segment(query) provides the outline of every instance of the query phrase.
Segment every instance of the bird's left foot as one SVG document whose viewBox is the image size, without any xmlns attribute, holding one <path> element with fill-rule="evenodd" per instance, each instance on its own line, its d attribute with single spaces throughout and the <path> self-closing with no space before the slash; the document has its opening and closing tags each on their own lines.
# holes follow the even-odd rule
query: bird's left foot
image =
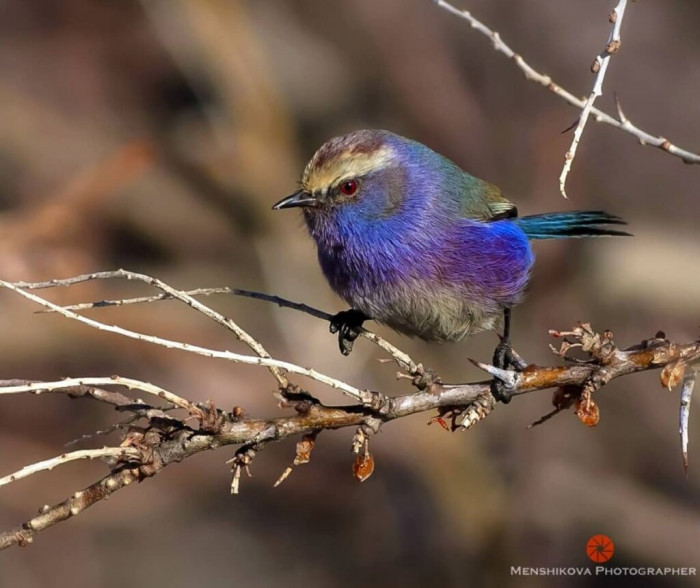
<svg viewBox="0 0 700 588">
<path fill-rule="evenodd" d="M 340 351 L 343 355 L 348 356 L 352 350 L 354 342 L 360 334 L 364 322 L 370 318 L 360 311 L 355 309 L 351 309 L 346 311 L 342 311 L 333 316 L 330 321 L 330 332 L 334 334 L 338 332 L 338 342 Z"/>
<path fill-rule="evenodd" d="M 492 365 L 499 370 L 507 372 L 513 372 L 512 375 L 508 374 L 503 374 L 500 376 L 494 373 L 494 378 L 491 384 L 491 393 L 497 400 L 506 404 L 511 401 L 517 379 L 516 374 L 524 369 L 526 364 L 520 356 L 513 349 L 509 337 L 502 337 L 495 350 L 492 362 Z"/>
</svg>

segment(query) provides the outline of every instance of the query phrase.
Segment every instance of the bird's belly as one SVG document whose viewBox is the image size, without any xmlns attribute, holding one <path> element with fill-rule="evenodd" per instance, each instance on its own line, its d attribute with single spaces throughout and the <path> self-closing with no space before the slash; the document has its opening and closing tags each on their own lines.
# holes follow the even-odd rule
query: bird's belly
<svg viewBox="0 0 700 588">
<path fill-rule="evenodd" d="M 406 244 L 399 240 L 380 240 L 374 244 L 360 240 L 332 243 L 319 242 L 319 261 L 332 288 L 353 307 L 369 317 L 402 333 L 429 341 L 458 341 L 476 332 L 497 328 L 504 308 L 518 304 L 527 280 L 532 259 L 525 236 L 521 241 L 477 225 L 468 235 L 470 243 L 462 234 L 427 248 L 426 242 Z M 478 246 L 472 243 L 476 239 L 485 242 Z"/>
<path fill-rule="evenodd" d="M 406 335 L 418 337 L 426 341 L 455 342 L 475 333 L 496 328 L 502 312 L 502 306 L 482 304 L 468 300 L 462 293 L 446 291 L 428 292 L 419 284 L 401 292 L 382 293 L 375 291 L 379 296 L 362 297 L 349 302 L 368 316 Z"/>
<path fill-rule="evenodd" d="M 480 331 L 496 329 L 505 306 L 511 304 L 471 289 L 468 284 L 462 283 L 449 285 L 436 283 L 434 279 L 424 277 L 387 274 L 381 275 L 373 268 L 364 271 L 341 263 L 324 266 L 324 272 L 333 289 L 353 308 L 362 311 L 365 315 L 402 333 L 428 341 L 455 342 Z"/>
</svg>

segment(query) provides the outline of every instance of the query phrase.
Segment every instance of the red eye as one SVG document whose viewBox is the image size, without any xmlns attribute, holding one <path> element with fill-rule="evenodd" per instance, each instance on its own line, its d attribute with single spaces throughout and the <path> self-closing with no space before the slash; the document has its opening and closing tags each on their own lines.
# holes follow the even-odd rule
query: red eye
<svg viewBox="0 0 700 588">
<path fill-rule="evenodd" d="M 351 196 L 355 194 L 357 190 L 358 185 L 356 180 L 347 180 L 340 185 L 340 189 L 341 193 L 347 196 Z"/>
</svg>

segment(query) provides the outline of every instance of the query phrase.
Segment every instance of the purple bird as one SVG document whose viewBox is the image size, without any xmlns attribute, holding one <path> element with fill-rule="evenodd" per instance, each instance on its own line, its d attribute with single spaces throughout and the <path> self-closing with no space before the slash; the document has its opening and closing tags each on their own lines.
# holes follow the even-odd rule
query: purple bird
<svg viewBox="0 0 700 588">
<path fill-rule="evenodd" d="M 340 352 L 348 355 L 365 319 L 373 319 L 407 335 L 419 337 L 427 341 L 454 342 L 479 331 L 496 329 L 503 323 L 504 334 L 494 356 L 494 364 L 505 369 L 516 365 L 509 344 L 510 309 L 521 301 L 534 260 L 529 240 L 629 234 L 600 226 L 626 224 L 621 219 L 601 211 L 560 212 L 518 218 L 516 207 L 502 195 L 500 189 L 463 171 L 457 165 L 422 144 L 383 130 L 361 130 L 326 141 L 310 160 L 303 173 L 300 190 L 274 205 L 274 209 L 302 207 L 306 224 L 317 245 L 320 265 L 331 287 L 352 307 L 334 316 L 330 331 L 339 333 Z M 501 387 L 495 387 L 496 397 L 507 402 L 510 395 Z"/>
</svg>

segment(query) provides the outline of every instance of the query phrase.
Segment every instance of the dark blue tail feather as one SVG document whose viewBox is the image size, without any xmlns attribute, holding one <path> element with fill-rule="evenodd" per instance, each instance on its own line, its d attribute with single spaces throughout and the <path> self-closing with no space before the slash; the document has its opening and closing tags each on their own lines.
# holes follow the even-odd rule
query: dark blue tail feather
<svg viewBox="0 0 700 588">
<path fill-rule="evenodd" d="M 563 212 L 542 214 L 513 219 L 525 233 L 529 239 L 557 239 L 602 236 L 631 236 L 627 232 L 611 229 L 601 225 L 626 225 L 625 221 L 618 217 L 602 211 L 574 211 L 570 212 Z"/>
</svg>

